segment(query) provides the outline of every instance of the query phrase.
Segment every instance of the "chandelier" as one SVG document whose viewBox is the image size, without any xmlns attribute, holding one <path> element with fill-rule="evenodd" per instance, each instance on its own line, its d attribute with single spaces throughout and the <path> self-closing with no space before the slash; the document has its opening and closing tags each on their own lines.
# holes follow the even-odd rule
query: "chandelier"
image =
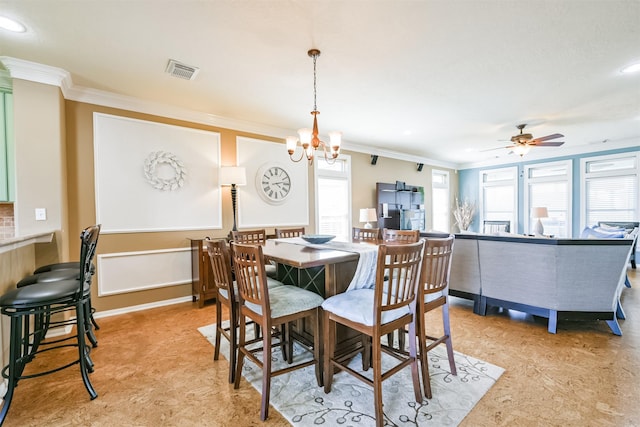
<svg viewBox="0 0 640 427">
<path fill-rule="evenodd" d="M 318 132 L 317 115 L 321 113 L 317 109 L 316 97 L 317 93 L 316 88 L 316 62 L 321 53 L 318 49 L 310 49 L 307 54 L 313 59 L 313 72 L 314 104 L 312 113 L 313 117 L 313 129 L 303 128 L 298 130 L 299 138 L 294 136 L 290 136 L 286 138 L 286 142 L 287 150 L 292 161 L 299 163 L 305 156 L 311 166 L 316 150 L 322 149 L 326 161 L 330 164 L 334 163 L 339 153 L 341 141 L 341 132 L 329 132 L 330 142 L 328 145 L 318 137 Z M 298 158 L 294 158 L 294 154 L 298 145 L 302 147 L 302 152 Z"/>
</svg>

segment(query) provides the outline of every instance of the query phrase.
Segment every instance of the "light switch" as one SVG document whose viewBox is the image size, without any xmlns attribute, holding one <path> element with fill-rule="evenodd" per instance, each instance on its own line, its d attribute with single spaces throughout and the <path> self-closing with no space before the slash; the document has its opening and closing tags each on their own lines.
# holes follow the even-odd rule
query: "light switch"
<svg viewBox="0 0 640 427">
<path fill-rule="evenodd" d="M 46 208 L 36 208 L 35 211 L 35 217 L 36 221 L 45 221 L 46 219 Z"/>
</svg>

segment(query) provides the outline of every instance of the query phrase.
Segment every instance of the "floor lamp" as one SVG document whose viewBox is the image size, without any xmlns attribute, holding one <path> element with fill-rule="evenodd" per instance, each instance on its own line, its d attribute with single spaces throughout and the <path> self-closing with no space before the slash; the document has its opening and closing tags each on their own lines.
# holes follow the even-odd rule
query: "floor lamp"
<svg viewBox="0 0 640 427">
<path fill-rule="evenodd" d="M 232 231 L 237 231 L 236 216 L 237 186 L 242 186 L 246 185 L 246 172 L 244 167 L 230 166 L 224 166 L 220 168 L 219 175 L 219 182 L 221 186 L 231 186 L 231 192 L 233 215 L 233 226 Z"/>
</svg>

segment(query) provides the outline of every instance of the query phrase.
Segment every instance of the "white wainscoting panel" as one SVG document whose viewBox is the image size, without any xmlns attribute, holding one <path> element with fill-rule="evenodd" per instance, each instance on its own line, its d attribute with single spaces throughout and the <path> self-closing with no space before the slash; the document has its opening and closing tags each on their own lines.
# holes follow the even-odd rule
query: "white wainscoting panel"
<svg viewBox="0 0 640 427">
<path fill-rule="evenodd" d="M 101 254 L 97 256 L 98 296 L 104 296 L 192 283 L 191 270 L 191 248 L 176 248 L 171 249 L 121 253 Z"/>
<path fill-rule="evenodd" d="M 96 210 L 97 223 L 102 224 L 101 234 L 116 233 L 150 232 L 184 230 L 217 229 L 222 228 L 221 194 L 218 182 L 218 171 L 220 160 L 220 133 L 98 113 L 94 113 L 94 155 Z"/>
<path fill-rule="evenodd" d="M 308 177 L 309 173 L 309 167 L 306 160 L 298 163 L 292 162 L 287 153 L 285 144 L 243 137 L 236 137 L 237 153 L 237 165 L 246 167 L 246 186 L 238 187 L 238 228 L 256 228 L 286 226 L 307 226 L 309 221 Z M 291 179 L 291 192 L 284 202 L 279 204 L 271 204 L 265 201 L 259 194 L 260 170 L 264 166 L 278 166 L 286 170 Z"/>
</svg>

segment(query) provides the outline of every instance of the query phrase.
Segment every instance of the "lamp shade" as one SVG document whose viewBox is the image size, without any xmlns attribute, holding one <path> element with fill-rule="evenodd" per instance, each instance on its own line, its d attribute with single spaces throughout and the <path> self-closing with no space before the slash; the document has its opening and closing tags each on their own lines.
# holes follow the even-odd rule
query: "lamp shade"
<svg viewBox="0 0 640 427">
<path fill-rule="evenodd" d="M 548 211 L 546 207 L 534 207 L 532 210 L 532 217 L 535 218 L 547 218 L 548 216 Z"/>
<path fill-rule="evenodd" d="M 360 219 L 359 217 L 360 222 L 364 222 L 377 221 L 377 214 L 375 209 L 373 208 L 363 208 L 365 209 L 360 209 Z"/>
<path fill-rule="evenodd" d="M 219 171 L 219 181 L 220 185 L 230 185 L 234 184 L 238 186 L 242 186 L 246 185 L 246 172 L 244 167 L 230 166 L 222 166 Z"/>
</svg>

